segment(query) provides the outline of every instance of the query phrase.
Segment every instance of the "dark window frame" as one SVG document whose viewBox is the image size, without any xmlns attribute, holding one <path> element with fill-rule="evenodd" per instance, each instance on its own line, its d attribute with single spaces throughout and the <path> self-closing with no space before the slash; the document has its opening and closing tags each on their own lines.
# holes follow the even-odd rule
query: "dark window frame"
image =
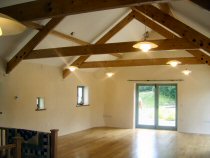
<svg viewBox="0 0 210 158">
<path fill-rule="evenodd" d="M 37 106 L 36 111 L 41 111 L 46 110 L 45 106 L 45 102 L 44 97 L 37 97 L 36 100 L 36 108 Z M 43 98 L 44 106 L 43 108 L 40 107 L 40 103 Z"/>
<path fill-rule="evenodd" d="M 77 86 L 77 106 L 84 106 L 85 104 L 85 86 Z M 80 104 L 79 102 L 79 89 L 82 88 L 82 96 Z"/>
</svg>

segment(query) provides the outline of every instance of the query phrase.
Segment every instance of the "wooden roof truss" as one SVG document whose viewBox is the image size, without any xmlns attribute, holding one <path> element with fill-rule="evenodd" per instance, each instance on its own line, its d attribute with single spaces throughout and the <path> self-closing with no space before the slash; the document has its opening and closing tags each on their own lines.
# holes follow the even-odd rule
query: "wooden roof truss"
<svg viewBox="0 0 210 158">
<path fill-rule="evenodd" d="M 36 29 L 39 31 L 12 59 L 8 62 L 6 72 L 9 73 L 23 60 L 54 57 L 58 57 L 57 51 L 59 52 L 59 56 L 81 56 L 74 61 L 71 65 L 83 68 L 110 67 L 140 66 L 153 65 L 165 65 L 170 60 L 178 60 L 182 62 L 182 64 L 210 64 L 210 57 L 206 54 L 210 54 L 210 39 L 197 31 L 178 20 L 174 18 L 170 11 L 170 9 L 166 3 L 160 3 L 160 9 L 148 4 L 143 4 L 146 2 L 169 2 L 170 0 L 163 1 L 151 0 L 123 0 L 125 1 L 111 0 L 102 1 L 94 0 L 91 4 L 86 0 L 74 0 L 70 1 L 64 0 L 43 0 L 39 1 L 34 1 L 4 8 L 0 8 L 0 12 L 7 14 L 23 22 L 27 26 L 31 28 Z M 131 46 L 137 41 L 130 42 L 112 43 L 106 44 L 106 42 L 129 23 L 134 19 L 135 19 L 149 27 L 163 36 L 168 39 L 160 40 L 153 40 L 152 42 L 157 43 L 159 47 L 151 51 L 163 50 L 184 49 L 195 57 L 169 58 L 145 59 L 105 61 L 85 62 L 91 55 L 100 54 L 110 54 L 121 59 L 122 55 L 118 53 L 134 52 L 138 51 Z M 124 18 L 113 27 L 102 37 L 94 44 L 89 43 L 69 35 L 60 32 L 52 29 L 63 19 L 64 16 L 74 14 L 99 10 L 103 10 L 113 8 L 118 8 L 120 7 L 131 7 L 132 11 Z M 60 48 L 37 50 L 33 50 L 49 32 L 50 33 L 60 38 L 74 42 L 82 46 Z M 32 22 L 33 20 L 49 18 L 50 16 L 52 18 L 45 26 Z M 63 77 L 66 77 L 71 73 L 66 67 L 63 71 Z M 31 8 L 34 8 L 33 12 L 31 12 Z M 71 3 L 70 6 L 66 4 Z"/>
</svg>

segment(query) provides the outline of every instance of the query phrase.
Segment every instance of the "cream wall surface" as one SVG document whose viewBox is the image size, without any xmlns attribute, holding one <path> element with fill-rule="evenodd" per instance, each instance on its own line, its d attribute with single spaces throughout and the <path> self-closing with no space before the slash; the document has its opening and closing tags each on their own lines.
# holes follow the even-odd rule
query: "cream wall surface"
<svg viewBox="0 0 210 158">
<path fill-rule="evenodd" d="M 95 79 L 91 72 L 76 72 L 70 75 L 67 79 L 63 80 L 61 72 L 62 72 L 59 68 L 24 62 L 22 62 L 8 75 L 4 75 L 3 65 L 0 66 L 0 109 L 3 113 L 0 117 L 0 126 L 7 127 L 13 127 L 38 130 L 43 131 L 48 131 L 51 129 L 59 129 L 59 135 L 63 135 L 69 133 L 83 130 L 89 128 L 99 126 L 104 126 L 103 115 L 104 106 L 103 95 L 103 84 L 101 84 L 100 80 Z M 80 107 L 76 107 L 77 97 L 77 85 L 81 85 L 88 86 L 89 92 L 89 102 L 90 106 Z M 44 97 L 45 101 L 46 110 L 42 111 L 35 111 L 36 107 L 36 97 Z M 14 98 L 18 95 L 18 99 Z"/>
<path fill-rule="evenodd" d="M 0 126 L 7 127 L 13 127 L 38 130 L 43 131 L 48 131 L 54 128 L 59 129 L 59 135 L 63 135 L 74 132 L 93 127 L 102 126 L 108 126 L 126 128 L 134 128 L 135 108 L 135 84 L 138 82 L 128 82 L 129 79 L 146 80 L 156 80 L 179 79 L 185 80 L 181 82 L 167 82 L 170 83 L 177 83 L 178 87 L 178 131 L 183 132 L 210 134 L 210 117 L 209 113 L 210 109 L 210 86 L 209 82 L 210 74 L 210 67 L 202 65 L 187 66 L 192 70 L 191 76 L 184 76 L 180 71 L 186 68 L 183 66 L 173 69 L 169 66 L 132 67 L 124 68 L 119 68 L 111 69 L 116 73 L 113 77 L 108 79 L 105 77 L 104 70 L 99 70 L 95 72 L 91 71 L 84 72 L 80 70 L 71 75 L 63 81 L 60 69 L 55 67 L 24 62 L 17 66 L 12 73 L 8 75 L 4 75 L 4 65 L 0 61 L 0 111 L 4 113 L 0 117 Z M 77 85 L 84 85 L 89 87 L 90 106 L 84 107 L 76 107 L 76 100 L 77 96 L 76 91 Z M 44 97 L 47 110 L 36 112 L 36 97 Z M 155 83 L 166 83 L 164 82 L 152 82 Z M 18 95 L 18 99 L 14 98 Z"/>
<path fill-rule="evenodd" d="M 139 67 L 122 68 L 114 69 L 112 70 L 116 73 L 112 79 L 108 80 L 106 84 L 106 93 L 107 98 L 105 104 L 105 112 L 104 114 L 105 122 L 107 126 L 127 128 L 134 128 L 134 119 L 135 111 L 134 113 L 135 83 L 152 83 L 150 82 L 128 82 L 127 80 L 131 79 L 135 80 L 156 80 L 179 79 L 185 80 L 181 82 L 177 82 L 178 88 L 178 131 L 182 132 L 210 134 L 210 117 L 209 113 L 210 109 L 210 86 L 209 82 L 210 74 L 210 69 L 208 66 L 200 65 L 196 65 L 192 66 L 186 66 L 192 70 L 192 74 L 189 76 L 185 76 L 180 72 L 185 69 L 185 66 L 180 66 L 174 69 L 169 66 L 161 66 Z M 152 82 L 155 83 L 167 83 L 165 82 Z M 167 82 L 170 83 L 177 83 L 175 82 Z"/>
</svg>

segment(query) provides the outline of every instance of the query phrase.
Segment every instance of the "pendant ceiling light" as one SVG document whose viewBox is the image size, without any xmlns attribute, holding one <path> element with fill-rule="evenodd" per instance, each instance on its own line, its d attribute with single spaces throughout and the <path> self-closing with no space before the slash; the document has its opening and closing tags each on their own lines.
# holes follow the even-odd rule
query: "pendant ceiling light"
<svg viewBox="0 0 210 158">
<path fill-rule="evenodd" d="M 22 32 L 25 31 L 26 27 L 22 24 L 14 19 L 6 15 L 0 13 L 0 36 L 14 35 Z"/>
<path fill-rule="evenodd" d="M 151 49 L 156 48 L 159 46 L 157 44 L 147 41 L 148 36 L 149 38 L 149 33 L 150 32 L 146 31 L 146 24 L 145 26 L 145 32 L 143 36 L 144 36 L 144 41 L 140 42 L 137 43 L 133 45 L 133 48 L 135 48 L 139 49 L 144 52 L 147 52 Z"/>
<path fill-rule="evenodd" d="M 144 52 L 148 52 L 149 50 L 153 48 L 157 48 L 159 46 L 151 42 L 142 41 L 144 42 L 140 42 L 132 46 L 135 48 L 139 49 Z"/>
<path fill-rule="evenodd" d="M 172 66 L 172 67 L 176 67 L 177 65 L 181 64 L 181 62 L 176 60 L 172 60 L 166 63 Z"/>
</svg>

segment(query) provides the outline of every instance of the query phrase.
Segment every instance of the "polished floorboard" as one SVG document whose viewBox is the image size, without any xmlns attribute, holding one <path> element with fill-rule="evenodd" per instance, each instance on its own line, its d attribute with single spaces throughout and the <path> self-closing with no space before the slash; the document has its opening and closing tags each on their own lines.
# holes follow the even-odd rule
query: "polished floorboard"
<svg viewBox="0 0 210 158">
<path fill-rule="evenodd" d="M 210 135 L 187 134 L 174 131 L 155 130 L 137 129 L 127 129 L 105 128 L 94 128 L 91 129 L 64 136 L 59 137 L 58 154 L 58 158 L 210 158 Z"/>
</svg>

